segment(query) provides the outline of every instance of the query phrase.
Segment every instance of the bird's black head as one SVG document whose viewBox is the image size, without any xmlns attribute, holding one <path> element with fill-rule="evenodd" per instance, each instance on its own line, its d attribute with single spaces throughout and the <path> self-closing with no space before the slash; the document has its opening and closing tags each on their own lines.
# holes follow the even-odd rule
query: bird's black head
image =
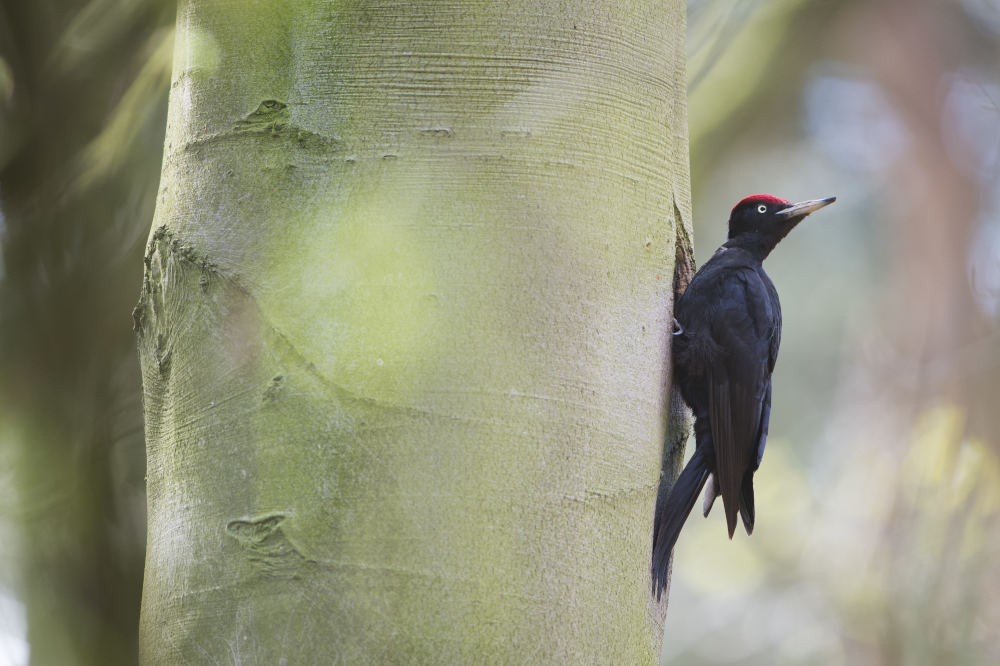
<svg viewBox="0 0 1000 666">
<path fill-rule="evenodd" d="M 769 195 L 760 194 L 744 198 L 733 208 L 730 216 L 727 246 L 739 246 L 750 250 L 762 260 L 788 232 L 809 214 L 835 201 L 837 197 L 831 197 L 794 203 Z"/>
</svg>

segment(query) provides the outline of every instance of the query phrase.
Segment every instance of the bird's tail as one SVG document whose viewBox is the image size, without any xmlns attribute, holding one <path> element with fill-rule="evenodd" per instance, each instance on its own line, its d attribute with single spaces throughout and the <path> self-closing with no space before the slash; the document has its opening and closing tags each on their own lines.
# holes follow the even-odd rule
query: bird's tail
<svg viewBox="0 0 1000 666">
<path fill-rule="evenodd" d="M 744 477 L 742 484 L 739 506 L 739 510 L 747 535 L 752 534 L 755 520 L 755 509 L 753 483 L 753 471 L 748 471 Z"/>
<path fill-rule="evenodd" d="M 667 584 L 667 578 L 670 556 L 679 534 L 703 487 L 708 476 L 708 468 L 700 450 L 696 449 L 692 457 L 679 476 L 668 494 L 662 494 L 658 498 L 654 523 L 654 532 L 652 562 L 652 589 L 658 601 Z"/>
</svg>

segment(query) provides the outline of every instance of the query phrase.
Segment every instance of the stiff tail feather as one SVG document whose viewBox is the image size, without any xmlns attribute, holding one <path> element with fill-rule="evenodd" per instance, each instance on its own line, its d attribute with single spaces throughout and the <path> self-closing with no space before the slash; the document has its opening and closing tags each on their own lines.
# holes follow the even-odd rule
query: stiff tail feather
<svg viewBox="0 0 1000 666">
<path fill-rule="evenodd" d="M 679 534 L 701 491 L 708 476 L 708 470 L 704 459 L 700 451 L 696 450 L 666 497 L 662 502 L 658 500 L 654 525 L 654 536 L 652 560 L 652 589 L 658 601 L 666 586 L 670 556 Z"/>
<path fill-rule="evenodd" d="M 755 509 L 753 483 L 753 471 L 748 471 L 744 478 L 742 483 L 739 510 L 747 535 L 752 534 L 755 520 Z"/>
</svg>

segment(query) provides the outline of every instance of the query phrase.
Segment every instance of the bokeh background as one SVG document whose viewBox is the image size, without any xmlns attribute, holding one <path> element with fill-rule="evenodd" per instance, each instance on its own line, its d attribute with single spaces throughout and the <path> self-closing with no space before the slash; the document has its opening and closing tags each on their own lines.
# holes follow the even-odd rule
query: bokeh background
<svg viewBox="0 0 1000 666">
<path fill-rule="evenodd" d="M 992 0 L 689 0 L 689 116 L 697 257 L 703 262 L 723 239 L 729 208 L 746 194 L 764 192 L 796 200 L 837 194 L 838 202 L 801 225 L 767 261 L 782 297 L 785 325 L 769 445 L 758 478 L 758 524 L 754 535 L 728 541 L 719 511 L 706 520 L 694 513 L 677 548 L 663 656 L 664 664 L 1000 664 L 1000 2 Z M 144 460 L 139 375 L 129 313 L 138 295 L 142 253 L 157 191 L 172 55 L 174 4 L 168 0 L 0 0 L 0 664 L 110 664 L 134 664 L 144 536 Z"/>
</svg>

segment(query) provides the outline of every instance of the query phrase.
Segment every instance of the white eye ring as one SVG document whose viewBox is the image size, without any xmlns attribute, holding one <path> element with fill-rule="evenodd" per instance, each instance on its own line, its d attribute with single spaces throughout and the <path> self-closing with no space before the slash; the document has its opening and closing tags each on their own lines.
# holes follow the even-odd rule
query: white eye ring
<svg viewBox="0 0 1000 666">
<path fill-rule="evenodd" d="M 759 204 L 757 208 L 758 213 L 765 213 L 767 210 L 767 206 L 763 204 Z"/>
</svg>

